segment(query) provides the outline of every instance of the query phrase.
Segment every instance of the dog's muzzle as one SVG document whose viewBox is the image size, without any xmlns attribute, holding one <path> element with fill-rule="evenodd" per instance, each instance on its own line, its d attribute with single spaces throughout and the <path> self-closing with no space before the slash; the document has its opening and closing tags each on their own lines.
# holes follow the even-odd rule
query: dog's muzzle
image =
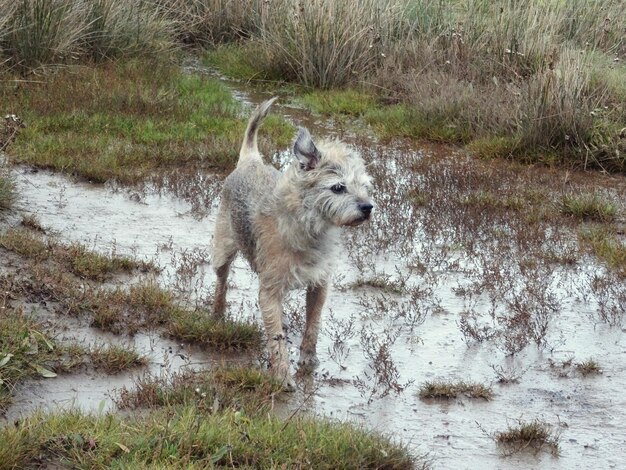
<svg viewBox="0 0 626 470">
<path fill-rule="evenodd" d="M 361 213 L 361 216 L 345 225 L 352 226 L 356 226 L 370 219 L 371 213 L 374 206 L 370 203 L 361 203 L 358 207 Z"/>
</svg>

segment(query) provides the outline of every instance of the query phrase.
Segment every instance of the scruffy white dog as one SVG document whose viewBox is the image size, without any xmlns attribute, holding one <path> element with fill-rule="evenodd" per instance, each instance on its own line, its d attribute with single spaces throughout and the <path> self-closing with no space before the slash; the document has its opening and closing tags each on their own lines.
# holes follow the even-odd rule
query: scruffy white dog
<svg viewBox="0 0 626 470">
<path fill-rule="evenodd" d="M 371 187 L 371 179 L 359 154 L 349 146 L 336 140 L 324 140 L 314 143 L 307 129 L 300 128 L 293 147 L 295 158 L 284 174 L 264 163 L 257 147 L 257 130 L 276 97 L 261 104 L 250 118 L 240 152 L 237 167 L 224 182 L 214 236 L 213 263 L 217 278 L 214 306 L 214 314 L 223 318 L 229 268 L 237 253 L 241 252 L 258 275 L 260 283 L 259 302 L 266 330 L 272 374 L 283 381 L 285 390 L 295 390 L 295 384 L 289 372 L 289 358 L 283 326 L 283 299 L 287 291 L 296 288 L 306 288 L 306 325 L 300 349 L 299 365 L 313 369 L 317 364 L 316 347 L 319 330 L 321 310 L 326 299 L 329 279 L 333 273 L 341 227 L 358 225 L 369 219 L 373 206 L 368 194 Z"/>
</svg>

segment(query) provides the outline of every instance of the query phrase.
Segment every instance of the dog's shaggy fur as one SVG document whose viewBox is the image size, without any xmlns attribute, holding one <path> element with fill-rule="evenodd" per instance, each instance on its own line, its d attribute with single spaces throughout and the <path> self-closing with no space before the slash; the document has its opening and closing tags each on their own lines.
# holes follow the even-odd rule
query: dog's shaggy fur
<svg viewBox="0 0 626 470">
<path fill-rule="evenodd" d="M 295 386 L 289 371 L 289 359 L 282 322 L 282 304 L 286 291 L 297 288 L 306 288 L 306 325 L 300 349 L 300 365 L 309 368 L 317 366 L 316 348 L 321 314 L 338 249 L 340 227 L 357 225 L 369 219 L 372 208 L 368 193 L 372 183 L 362 159 L 354 149 L 338 141 L 322 141 L 314 143 L 307 129 L 300 128 L 293 147 L 295 158 L 284 174 L 264 163 L 257 147 L 257 130 L 276 97 L 261 104 L 250 119 L 241 149 L 237 166 L 224 182 L 214 236 L 213 264 L 217 277 L 214 305 L 214 314 L 223 318 L 228 276 L 230 265 L 238 252 L 242 253 L 259 277 L 260 285 L 259 300 L 269 344 L 271 370 L 276 377 L 283 381 L 285 389 L 293 390 Z"/>
</svg>

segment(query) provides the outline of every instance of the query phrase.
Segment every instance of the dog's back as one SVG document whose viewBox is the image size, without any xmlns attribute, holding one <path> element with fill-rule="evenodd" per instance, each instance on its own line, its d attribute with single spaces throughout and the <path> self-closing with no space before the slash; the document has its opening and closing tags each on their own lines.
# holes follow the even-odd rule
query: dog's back
<svg viewBox="0 0 626 470">
<path fill-rule="evenodd" d="M 221 198 L 229 205 L 231 224 L 239 249 L 256 271 L 255 248 L 256 243 L 253 218 L 258 209 L 262 208 L 263 204 L 270 196 L 280 172 L 273 167 L 264 163 L 258 148 L 257 139 L 258 130 L 262 122 L 276 98 L 272 98 L 259 106 L 249 120 L 240 151 L 237 167 L 224 181 Z"/>
</svg>

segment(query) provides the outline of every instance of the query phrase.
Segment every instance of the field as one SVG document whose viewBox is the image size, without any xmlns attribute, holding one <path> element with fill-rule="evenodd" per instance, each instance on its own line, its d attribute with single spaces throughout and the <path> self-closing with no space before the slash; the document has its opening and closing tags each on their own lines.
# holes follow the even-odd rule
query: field
<svg viewBox="0 0 626 470">
<path fill-rule="evenodd" d="M 626 300 L 626 45 L 620 19 L 626 15 L 623 2 L 501 1 L 440 2 L 384 0 L 342 2 L 188 0 L 0 1 L 0 278 L 0 468 L 77 467 L 411 468 L 624 466 L 624 458 L 613 450 L 623 441 L 624 319 Z M 234 166 L 247 115 L 256 104 L 276 94 L 280 99 L 259 134 L 266 159 L 282 170 L 292 159 L 289 148 L 297 126 L 307 126 L 314 136 L 337 136 L 360 150 L 374 179 L 374 216 L 370 224 L 345 231 L 344 250 L 324 313 L 318 349 L 321 365 L 313 375 L 298 375 L 296 394 L 283 393 L 269 375 L 257 299 L 258 282 L 242 258 L 235 262 L 227 321 L 212 319 L 211 237 L 222 179 Z M 295 361 L 303 327 L 303 295 L 294 292 L 285 308 L 287 333 Z"/>
</svg>

